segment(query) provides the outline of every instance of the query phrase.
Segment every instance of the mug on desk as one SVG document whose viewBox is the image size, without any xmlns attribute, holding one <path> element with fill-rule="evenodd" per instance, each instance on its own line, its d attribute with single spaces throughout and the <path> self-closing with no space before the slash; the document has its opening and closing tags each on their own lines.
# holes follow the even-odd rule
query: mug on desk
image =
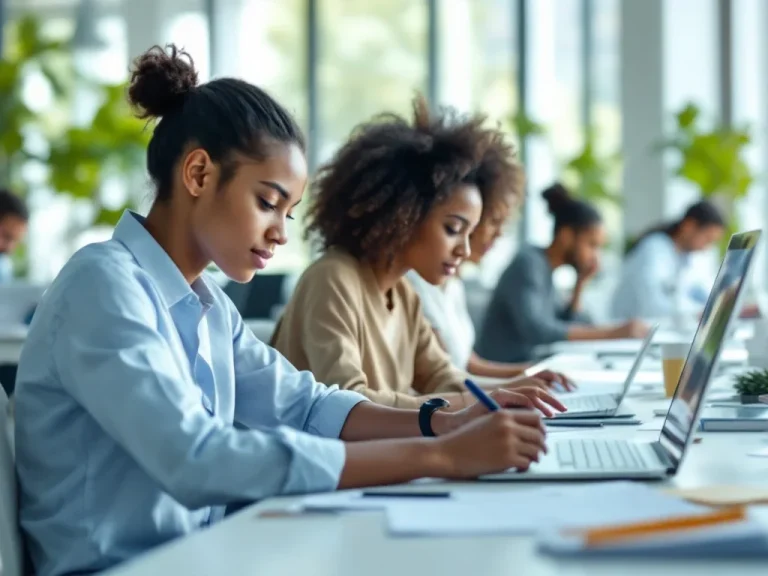
<svg viewBox="0 0 768 576">
<path fill-rule="evenodd" d="M 667 343 L 662 345 L 661 350 L 663 375 L 665 392 L 665 397 L 670 398 L 673 396 L 679 381 L 690 347 L 690 343 Z"/>
</svg>

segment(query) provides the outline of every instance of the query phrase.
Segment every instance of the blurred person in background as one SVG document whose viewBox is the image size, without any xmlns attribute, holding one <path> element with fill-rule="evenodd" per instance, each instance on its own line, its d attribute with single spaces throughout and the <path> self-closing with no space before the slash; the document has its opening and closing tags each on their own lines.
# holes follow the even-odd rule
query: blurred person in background
<svg viewBox="0 0 768 576">
<path fill-rule="evenodd" d="M 13 270 L 11 256 L 13 252 L 24 237 L 27 231 L 29 216 L 27 207 L 22 199 L 7 189 L 0 189 L 0 284 L 10 282 L 13 277 Z"/>
<path fill-rule="evenodd" d="M 599 254 L 605 242 L 605 232 L 602 218 L 595 208 L 586 202 L 572 198 L 563 185 L 556 184 L 544 191 L 543 196 L 554 219 L 554 235 L 550 246 L 546 248 L 527 246 L 520 251 L 502 275 L 488 307 L 476 349 L 480 356 L 498 362 L 524 362 L 533 360 L 535 346 L 568 340 L 587 340 L 643 337 L 647 331 L 645 324 L 633 320 L 618 326 L 592 326 L 589 317 L 581 311 L 581 298 L 583 289 L 599 270 Z M 569 303 L 562 303 L 553 284 L 553 272 L 563 265 L 575 268 L 577 279 Z"/>
<path fill-rule="evenodd" d="M 725 232 L 725 222 L 720 210 L 708 201 L 700 201 L 690 206 L 680 220 L 655 227 L 644 233 L 625 255 L 620 280 L 612 300 L 612 317 L 620 321 L 635 317 L 650 319 L 672 318 L 682 311 L 695 311 L 697 315 L 706 302 L 708 291 L 699 285 L 686 282 L 685 274 L 690 268 L 692 255 L 710 248 L 722 238 Z"/>
<path fill-rule="evenodd" d="M 468 309 L 464 283 L 459 275 L 447 277 L 441 285 L 434 285 L 420 276 L 415 270 L 411 270 L 406 276 L 420 297 L 424 314 L 431 324 L 442 346 L 450 356 L 454 365 L 475 376 L 499 378 L 511 378 L 523 375 L 529 367 L 530 363 L 508 363 L 488 361 L 474 351 L 476 332 Z M 505 225 L 523 202 L 525 179 L 523 169 L 515 160 L 515 152 L 502 133 L 494 134 L 476 171 L 475 182 L 483 198 L 483 209 L 480 221 L 469 237 L 469 253 L 465 259 L 477 266 L 501 236 Z M 572 382 L 563 375 L 545 371 L 534 375 L 552 382 L 559 382 L 566 389 L 572 389 Z"/>
</svg>

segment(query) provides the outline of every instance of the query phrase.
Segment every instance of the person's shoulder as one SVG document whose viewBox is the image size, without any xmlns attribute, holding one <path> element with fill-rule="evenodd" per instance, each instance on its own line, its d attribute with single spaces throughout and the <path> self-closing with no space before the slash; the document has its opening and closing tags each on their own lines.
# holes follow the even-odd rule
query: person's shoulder
<svg viewBox="0 0 768 576">
<path fill-rule="evenodd" d="M 342 299 L 346 301 L 359 299 L 357 295 L 361 294 L 366 280 L 364 267 L 357 259 L 345 252 L 336 250 L 329 250 L 305 269 L 297 283 L 290 301 L 291 306 L 302 305 L 309 302 L 316 302 L 320 300 L 337 300 Z"/>
<path fill-rule="evenodd" d="M 48 292 L 57 293 L 82 294 L 104 287 L 114 288 L 118 285 L 139 283 L 138 273 L 141 269 L 131 254 L 118 242 L 114 240 L 90 244 L 77 251 L 64 266 L 54 282 Z"/>
<path fill-rule="evenodd" d="M 302 275 L 299 284 L 309 281 L 316 282 L 321 282 L 325 279 L 332 280 L 352 280 L 362 278 L 363 272 L 363 266 L 358 260 L 348 253 L 340 250 L 332 249 L 325 253 L 309 265 Z"/>
</svg>

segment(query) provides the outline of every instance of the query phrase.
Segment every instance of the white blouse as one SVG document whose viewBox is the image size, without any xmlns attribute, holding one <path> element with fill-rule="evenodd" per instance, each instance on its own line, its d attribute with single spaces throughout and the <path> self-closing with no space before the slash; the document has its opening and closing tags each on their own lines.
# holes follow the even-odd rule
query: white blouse
<svg viewBox="0 0 768 576">
<path fill-rule="evenodd" d="M 420 298 L 424 315 L 430 322 L 455 366 L 463 370 L 466 369 L 473 350 L 475 339 L 475 329 L 468 310 L 463 282 L 458 278 L 449 278 L 443 286 L 434 286 L 423 279 L 412 269 L 407 275 L 408 279 Z"/>
</svg>

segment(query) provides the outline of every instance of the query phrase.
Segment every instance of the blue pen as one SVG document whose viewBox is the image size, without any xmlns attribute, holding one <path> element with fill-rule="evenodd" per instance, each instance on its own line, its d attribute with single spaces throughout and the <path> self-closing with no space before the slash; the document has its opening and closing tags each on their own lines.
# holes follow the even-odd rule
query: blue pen
<svg viewBox="0 0 768 576">
<path fill-rule="evenodd" d="M 501 407 L 476 384 L 471 379 L 466 379 L 464 383 L 467 388 L 477 399 L 480 402 L 490 411 L 498 411 Z"/>
</svg>

